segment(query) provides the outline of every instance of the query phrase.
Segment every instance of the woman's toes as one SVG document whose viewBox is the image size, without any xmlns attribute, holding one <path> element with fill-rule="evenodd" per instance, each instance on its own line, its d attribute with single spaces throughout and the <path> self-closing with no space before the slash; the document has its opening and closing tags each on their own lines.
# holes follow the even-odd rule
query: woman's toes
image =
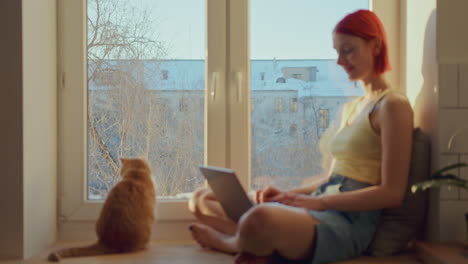
<svg viewBox="0 0 468 264">
<path fill-rule="evenodd" d="M 227 253 L 234 253 L 237 251 L 235 242 L 233 240 L 234 237 L 220 232 L 214 229 L 209 226 L 199 223 L 195 223 L 189 226 L 192 236 L 196 242 L 202 246 L 202 247 L 206 247 L 217 250 Z"/>
</svg>

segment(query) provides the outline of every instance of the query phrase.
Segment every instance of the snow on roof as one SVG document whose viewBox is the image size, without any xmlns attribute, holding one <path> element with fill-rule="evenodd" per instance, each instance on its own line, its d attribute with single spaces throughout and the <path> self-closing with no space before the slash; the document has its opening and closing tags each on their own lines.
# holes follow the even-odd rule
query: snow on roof
<svg viewBox="0 0 468 264">
<path fill-rule="evenodd" d="M 362 95 L 362 90 L 359 83 L 357 84 L 348 80 L 347 75 L 341 67 L 337 65 L 335 60 L 279 60 L 273 59 L 271 60 L 251 60 L 250 66 L 251 70 L 250 74 L 252 91 L 261 90 L 289 90 L 298 91 L 298 96 L 357 96 Z M 164 90 L 203 90 L 205 77 L 205 60 L 143 60 L 144 84 L 147 89 Z M 315 80 L 307 81 L 291 78 L 285 78 L 283 71 L 285 69 L 292 71 L 303 70 L 316 71 L 316 76 Z M 91 82 L 92 89 L 100 89 L 96 83 Z M 284 78 L 285 83 L 277 82 L 278 78 Z"/>
</svg>

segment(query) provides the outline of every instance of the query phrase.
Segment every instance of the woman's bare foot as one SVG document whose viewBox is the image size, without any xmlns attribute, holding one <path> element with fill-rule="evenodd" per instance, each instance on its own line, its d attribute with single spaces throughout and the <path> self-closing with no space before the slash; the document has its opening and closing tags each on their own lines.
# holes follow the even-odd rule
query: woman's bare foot
<svg viewBox="0 0 468 264">
<path fill-rule="evenodd" d="M 209 226 L 222 233 L 230 235 L 235 235 L 237 228 L 237 224 L 231 220 L 226 218 L 222 216 L 216 217 L 202 214 L 200 211 L 195 211 L 193 213 L 197 219 L 201 223 Z"/>
<path fill-rule="evenodd" d="M 267 256 L 257 256 L 249 253 L 243 252 L 237 254 L 235 260 L 234 264 L 272 264 L 277 263 L 276 260 L 273 255 Z"/>
<path fill-rule="evenodd" d="M 195 223 L 189 226 L 190 231 L 191 229 L 192 236 L 202 247 L 217 250 L 225 253 L 234 254 L 238 252 L 236 243 L 235 242 L 235 237 L 227 234 L 222 233 L 209 226 L 199 223 Z"/>
</svg>

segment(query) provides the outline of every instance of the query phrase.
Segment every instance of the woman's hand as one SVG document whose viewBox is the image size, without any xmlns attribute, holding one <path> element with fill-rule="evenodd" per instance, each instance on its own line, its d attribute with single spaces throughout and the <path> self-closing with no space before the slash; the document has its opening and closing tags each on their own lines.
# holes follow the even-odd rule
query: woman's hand
<svg viewBox="0 0 468 264">
<path fill-rule="evenodd" d="M 270 185 L 262 189 L 256 191 L 255 196 L 255 201 L 258 203 L 270 202 L 274 200 L 275 197 L 283 193 L 280 189 L 277 188 Z"/>
<path fill-rule="evenodd" d="M 325 205 L 321 199 L 307 195 L 294 193 L 290 192 L 284 192 L 274 197 L 273 201 L 281 203 L 287 205 L 297 207 L 299 207 L 311 210 L 321 211 L 326 209 Z"/>
</svg>

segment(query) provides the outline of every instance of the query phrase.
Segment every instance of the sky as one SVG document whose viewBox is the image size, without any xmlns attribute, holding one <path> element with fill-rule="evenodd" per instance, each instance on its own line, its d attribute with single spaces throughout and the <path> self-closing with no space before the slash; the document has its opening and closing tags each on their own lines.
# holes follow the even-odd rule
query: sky
<svg viewBox="0 0 468 264">
<path fill-rule="evenodd" d="M 339 20 L 347 14 L 358 9 L 369 9 L 369 0 L 250 0 L 250 49 L 251 59 L 336 59 L 336 53 L 332 46 L 332 29 Z M 161 39 L 168 46 L 169 59 L 204 59 L 205 37 L 205 0 L 133 0 L 132 2 L 152 11 L 155 31 L 158 31 Z"/>
</svg>

